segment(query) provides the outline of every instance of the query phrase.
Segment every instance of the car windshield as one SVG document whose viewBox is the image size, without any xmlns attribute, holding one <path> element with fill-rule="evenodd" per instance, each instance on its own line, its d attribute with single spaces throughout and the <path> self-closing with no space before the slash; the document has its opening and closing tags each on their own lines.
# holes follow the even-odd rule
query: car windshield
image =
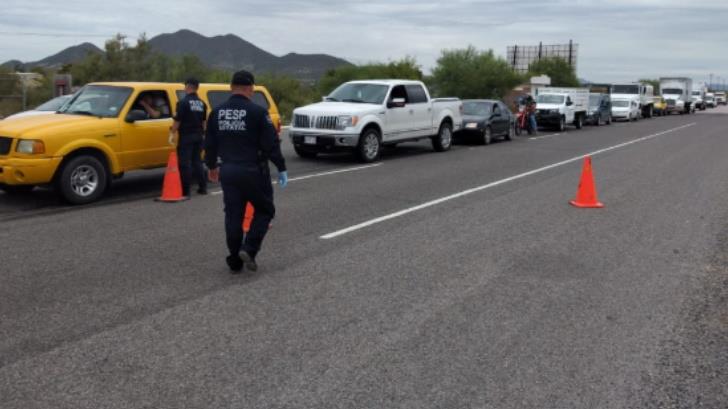
<svg viewBox="0 0 728 409">
<path fill-rule="evenodd" d="M 629 107 L 630 105 L 630 101 L 626 100 L 614 100 L 613 99 L 612 104 L 614 107 Z"/>
<path fill-rule="evenodd" d="M 48 112 L 60 110 L 64 105 L 66 103 L 72 98 L 72 95 L 64 95 L 52 99 L 42 104 L 35 108 L 36 111 L 48 111 Z"/>
<path fill-rule="evenodd" d="M 67 104 L 59 111 L 67 114 L 84 115 L 112 118 L 118 116 L 132 91 L 132 88 L 122 87 L 94 85 L 90 85 L 85 87 Z"/>
<path fill-rule="evenodd" d="M 565 97 L 561 95 L 547 94 L 541 94 L 543 95 L 539 95 L 537 99 L 537 103 L 556 104 L 563 104 L 565 99 Z"/>
<path fill-rule="evenodd" d="M 683 93 L 683 91 L 682 89 L 672 88 L 666 88 L 661 90 L 663 94 L 672 95 L 678 95 Z"/>
<path fill-rule="evenodd" d="M 348 83 L 340 86 L 328 96 L 327 100 L 338 102 L 352 102 L 356 103 L 381 104 L 383 103 L 389 88 L 388 85 L 357 83 Z"/>
<path fill-rule="evenodd" d="M 465 115 L 478 116 L 489 116 L 492 111 L 492 103 L 488 102 L 463 102 L 463 112 Z"/>
<path fill-rule="evenodd" d="M 612 89 L 612 93 L 615 94 L 639 94 L 639 86 L 637 85 L 614 85 Z"/>
<path fill-rule="evenodd" d="M 600 106 L 601 96 L 599 95 L 590 95 L 589 102 L 589 106 L 593 108 L 599 107 Z"/>
</svg>

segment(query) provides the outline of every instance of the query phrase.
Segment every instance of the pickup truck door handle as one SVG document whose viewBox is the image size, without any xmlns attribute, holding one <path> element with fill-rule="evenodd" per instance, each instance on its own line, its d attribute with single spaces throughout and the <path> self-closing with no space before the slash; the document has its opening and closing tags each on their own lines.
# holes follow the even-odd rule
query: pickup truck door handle
<svg viewBox="0 0 728 409">
<path fill-rule="evenodd" d="M 412 109 L 410 109 L 409 112 L 411 115 L 414 114 L 414 110 Z"/>
<path fill-rule="evenodd" d="M 432 109 L 430 106 L 428 109 L 428 112 L 431 112 L 432 110 Z"/>
<path fill-rule="evenodd" d="M 116 137 L 116 134 L 114 133 L 110 133 L 112 134 L 105 134 L 104 137 L 107 138 Z"/>
</svg>

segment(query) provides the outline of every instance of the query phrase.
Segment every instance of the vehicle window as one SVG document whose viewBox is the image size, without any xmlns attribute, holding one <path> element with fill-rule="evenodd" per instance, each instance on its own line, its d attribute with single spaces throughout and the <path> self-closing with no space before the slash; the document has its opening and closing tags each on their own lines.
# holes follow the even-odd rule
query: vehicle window
<svg viewBox="0 0 728 409">
<path fill-rule="evenodd" d="M 125 87 L 92 85 L 88 85 L 78 92 L 70 102 L 66 103 L 60 111 L 67 114 L 84 115 L 113 118 L 118 117 L 127 100 L 132 92 L 131 88 Z"/>
<path fill-rule="evenodd" d="M 637 85 L 614 85 L 612 89 L 612 93 L 615 94 L 639 94 L 639 88 L 641 88 Z"/>
<path fill-rule="evenodd" d="M 567 97 L 566 99 L 566 103 L 569 104 L 571 103 L 571 101 L 570 97 Z"/>
<path fill-rule="evenodd" d="M 537 97 L 537 103 L 556 104 L 563 104 L 564 102 L 564 96 L 551 94 L 542 94 Z"/>
<path fill-rule="evenodd" d="M 177 90 L 175 93 L 178 100 L 181 100 L 185 98 L 186 94 L 186 92 L 182 90 Z"/>
<path fill-rule="evenodd" d="M 506 105 L 504 103 L 500 102 L 497 103 L 501 110 L 501 113 L 508 117 L 508 114 L 510 114 L 510 112 Z"/>
<path fill-rule="evenodd" d="M 407 85 L 406 88 L 409 100 L 408 102 L 415 104 L 418 103 L 425 103 L 428 101 L 426 93 L 424 89 L 421 85 Z"/>
<path fill-rule="evenodd" d="M 224 103 L 229 99 L 231 95 L 231 91 L 207 91 L 207 98 L 211 107 L 211 109 L 215 109 Z M 259 91 L 255 91 L 252 97 L 252 102 L 253 102 L 267 110 L 270 108 L 269 104 L 265 94 Z"/>
<path fill-rule="evenodd" d="M 144 112 L 148 115 L 145 120 L 152 120 L 170 118 L 171 116 L 171 112 L 169 100 L 167 93 L 161 90 L 142 91 L 137 97 L 132 106 L 132 110 L 139 110 Z"/>
<path fill-rule="evenodd" d="M 392 90 L 390 98 L 390 100 L 395 100 L 393 99 L 401 98 L 405 99 L 406 104 L 407 103 L 411 102 L 408 100 L 408 95 L 406 91 L 405 86 L 401 85 L 397 86 L 395 86 Z"/>
<path fill-rule="evenodd" d="M 614 100 L 611 104 L 615 107 L 629 107 L 630 104 L 629 101 L 625 100 Z"/>
<path fill-rule="evenodd" d="M 42 104 L 35 108 L 36 111 L 57 111 L 61 109 L 72 97 L 72 95 L 64 95 L 52 99 Z"/>
<path fill-rule="evenodd" d="M 590 95 L 589 102 L 590 107 L 595 107 L 600 105 L 601 103 L 603 106 L 603 103 L 601 95 Z"/>
<path fill-rule="evenodd" d="M 499 108 L 498 104 L 494 104 L 493 107 L 493 114 L 495 115 L 499 115 L 501 113 L 500 106 Z"/>
<path fill-rule="evenodd" d="M 261 92 L 255 92 L 253 95 L 252 100 L 253 102 L 267 110 L 269 109 L 269 104 L 267 99 L 265 95 Z"/>
<path fill-rule="evenodd" d="M 360 83 L 345 83 L 340 86 L 329 95 L 327 99 L 329 101 L 340 102 L 348 102 L 374 104 L 378 105 L 383 103 L 389 89 L 388 85 Z M 406 98 L 406 91 L 405 94 L 404 98 Z"/>
<path fill-rule="evenodd" d="M 224 91 L 207 91 L 207 98 L 210 105 L 210 109 L 214 109 L 218 107 L 224 103 L 229 99 L 231 95 L 231 91 Z"/>
<path fill-rule="evenodd" d="M 478 116 L 487 116 L 491 111 L 491 103 L 487 102 L 465 101 L 463 104 L 463 112 L 465 115 Z"/>
</svg>

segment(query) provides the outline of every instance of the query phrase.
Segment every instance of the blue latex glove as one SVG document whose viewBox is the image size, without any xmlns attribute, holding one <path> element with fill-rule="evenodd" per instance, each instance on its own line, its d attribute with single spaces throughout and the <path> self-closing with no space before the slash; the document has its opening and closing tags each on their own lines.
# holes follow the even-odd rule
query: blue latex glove
<svg viewBox="0 0 728 409">
<path fill-rule="evenodd" d="M 278 183 L 281 188 L 285 188 L 287 186 L 288 182 L 288 175 L 287 171 L 282 171 L 284 172 L 279 172 L 278 179 Z"/>
</svg>

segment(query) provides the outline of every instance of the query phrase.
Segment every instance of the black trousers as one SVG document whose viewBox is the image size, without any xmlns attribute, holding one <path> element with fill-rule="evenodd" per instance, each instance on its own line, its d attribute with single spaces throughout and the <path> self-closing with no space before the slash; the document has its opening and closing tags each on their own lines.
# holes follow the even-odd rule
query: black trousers
<svg viewBox="0 0 728 409">
<path fill-rule="evenodd" d="M 227 245 L 231 255 L 237 255 L 241 250 L 245 250 L 251 257 L 255 257 L 261 249 L 262 243 L 268 231 L 270 223 L 275 215 L 275 208 L 273 200 L 271 180 L 269 174 L 256 165 L 245 165 L 228 163 L 221 165 L 220 176 L 225 212 L 225 225 Z M 244 236 L 243 229 L 243 218 L 247 201 L 256 208 L 248 234 Z"/>
<path fill-rule="evenodd" d="M 177 150 L 179 165 L 179 169 L 182 185 L 183 195 L 190 196 L 190 188 L 193 175 L 197 181 L 200 190 L 207 190 L 207 181 L 201 157 L 202 142 L 194 142 L 184 142 L 178 145 Z"/>
</svg>

